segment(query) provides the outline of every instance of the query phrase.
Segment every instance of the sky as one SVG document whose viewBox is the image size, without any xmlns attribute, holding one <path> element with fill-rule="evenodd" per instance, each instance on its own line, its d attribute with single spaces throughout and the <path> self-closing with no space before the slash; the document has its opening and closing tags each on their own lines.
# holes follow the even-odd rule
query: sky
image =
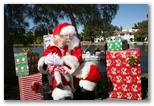
<svg viewBox="0 0 154 106">
<path fill-rule="evenodd" d="M 111 23 L 112 25 L 117 26 L 120 28 L 121 25 L 123 29 L 131 29 L 131 28 L 135 26 L 133 25 L 139 23 L 137 22 L 142 22 L 142 21 L 147 19 L 146 15 L 148 14 L 148 4 L 119 4 L 119 11 L 118 9 L 117 13 Z M 83 26 L 78 26 L 78 31 L 79 33 L 83 31 L 82 30 L 84 26 L 82 25 Z M 60 20 L 60 23 L 65 21 L 70 22 L 72 21 L 64 20 Z"/>
<path fill-rule="evenodd" d="M 142 22 L 143 20 L 147 20 L 146 14 L 147 16 L 148 12 L 148 4 L 120 4 L 119 7 L 119 9 L 114 19 L 113 19 L 111 24 L 119 27 L 122 26 L 124 30 L 125 29 L 129 29 L 133 27 L 135 23 L 136 25 L 138 22 Z"/>
<path fill-rule="evenodd" d="M 112 25 L 117 26 L 120 28 L 122 26 L 123 29 L 129 29 L 133 27 L 135 26 L 133 25 L 139 23 L 137 22 L 142 22 L 142 21 L 147 19 L 146 15 L 148 14 L 148 4 L 119 4 L 119 11 L 118 9 L 117 13 L 111 23 Z M 79 33 L 83 31 L 82 30 L 84 26 L 79 25 L 78 27 L 78 31 Z M 59 23 L 66 22 L 66 21 L 71 23 L 71 21 L 66 19 L 62 20 L 59 20 Z M 34 24 L 31 24 L 30 27 L 33 27 Z M 31 21 L 30 23 L 32 23 Z"/>
</svg>

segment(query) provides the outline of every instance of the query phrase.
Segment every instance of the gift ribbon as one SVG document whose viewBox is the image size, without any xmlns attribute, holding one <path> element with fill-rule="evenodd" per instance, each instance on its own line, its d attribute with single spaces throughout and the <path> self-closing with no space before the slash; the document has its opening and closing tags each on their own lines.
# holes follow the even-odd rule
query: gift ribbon
<svg viewBox="0 0 154 106">
<path fill-rule="evenodd" d="M 24 53 L 32 53 L 32 50 L 29 48 L 24 48 L 19 52 Z"/>
<path fill-rule="evenodd" d="M 131 66 L 135 66 L 139 64 L 140 62 L 140 60 L 136 57 L 134 56 L 130 56 L 126 58 L 126 62 Z"/>
<path fill-rule="evenodd" d="M 39 82 L 35 81 L 33 82 L 32 83 L 31 88 L 36 94 L 38 92 L 39 88 Z"/>
</svg>

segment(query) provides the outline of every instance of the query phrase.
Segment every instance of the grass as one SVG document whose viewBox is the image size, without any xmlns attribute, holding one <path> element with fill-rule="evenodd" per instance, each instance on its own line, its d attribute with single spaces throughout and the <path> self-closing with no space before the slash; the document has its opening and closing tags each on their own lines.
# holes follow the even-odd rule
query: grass
<svg viewBox="0 0 154 106">
<path fill-rule="evenodd" d="M 4 83 L 4 100 L 20 100 L 20 96 L 19 89 L 18 81 L 14 80 L 15 81 L 10 81 L 9 83 L 9 81 Z M 101 80 L 97 85 L 97 91 L 96 89 L 97 93 L 96 91 L 97 95 L 96 93 L 97 97 L 95 98 L 99 99 L 97 98 L 103 99 L 108 98 L 108 90 L 106 85 L 107 83 L 105 75 L 106 77 L 106 73 L 102 73 L 101 76 L 102 76 Z M 143 99 L 148 97 L 148 73 L 144 73 L 140 76 L 142 76 L 142 93 Z M 44 74 L 42 78 L 43 82 L 43 86 L 47 86 L 48 88 L 47 78 Z"/>
<path fill-rule="evenodd" d="M 148 78 L 148 73 L 142 73 L 141 76 L 142 77 Z"/>
</svg>

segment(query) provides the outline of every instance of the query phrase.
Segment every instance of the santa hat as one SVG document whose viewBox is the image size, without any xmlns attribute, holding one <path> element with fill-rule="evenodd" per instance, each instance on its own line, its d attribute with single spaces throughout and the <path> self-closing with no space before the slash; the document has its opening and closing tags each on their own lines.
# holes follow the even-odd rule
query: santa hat
<svg viewBox="0 0 154 106">
<path fill-rule="evenodd" d="M 72 24 L 65 22 L 63 23 L 62 23 L 56 26 L 53 31 L 53 35 L 58 34 L 64 34 L 62 35 L 69 34 L 76 34 L 75 28 L 76 27 L 72 26 Z"/>
</svg>

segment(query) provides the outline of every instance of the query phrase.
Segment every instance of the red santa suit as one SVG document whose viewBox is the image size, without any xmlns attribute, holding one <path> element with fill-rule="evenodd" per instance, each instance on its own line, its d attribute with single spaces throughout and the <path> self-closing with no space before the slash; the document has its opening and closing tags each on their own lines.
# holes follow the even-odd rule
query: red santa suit
<svg viewBox="0 0 154 106">
<path fill-rule="evenodd" d="M 96 85 L 100 80 L 100 72 L 98 68 L 94 63 L 90 62 L 86 62 L 82 61 L 82 48 L 80 44 L 80 40 L 75 36 L 72 36 L 72 40 L 67 44 L 68 46 L 68 50 L 71 55 L 64 56 L 62 59 L 67 65 L 71 67 L 71 73 L 75 78 L 79 79 L 79 81 L 78 83 L 80 87 L 88 91 L 94 91 Z M 62 23 L 55 27 L 53 34 L 61 34 L 65 36 L 67 34 L 72 34 L 76 33 L 74 26 L 68 23 Z M 38 63 L 38 68 L 40 72 L 45 74 L 45 70 L 42 68 L 44 64 L 45 55 L 44 57 L 41 57 Z M 55 94 L 59 91 L 55 91 L 57 92 L 52 92 Z M 67 67 L 64 69 L 69 70 Z M 61 93 L 63 94 L 62 91 Z"/>
</svg>

